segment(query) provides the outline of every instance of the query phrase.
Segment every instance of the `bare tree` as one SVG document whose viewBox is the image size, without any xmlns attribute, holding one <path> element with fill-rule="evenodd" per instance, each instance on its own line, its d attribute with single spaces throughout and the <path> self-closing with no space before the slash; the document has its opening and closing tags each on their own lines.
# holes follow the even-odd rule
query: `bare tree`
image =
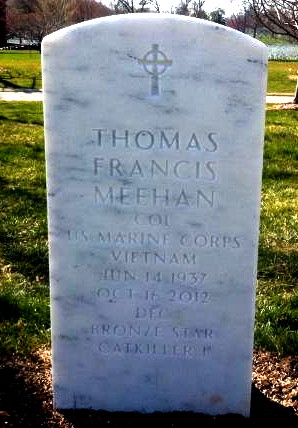
<svg viewBox="0 0 298 428">
<path fill-rule="evenodd" d="M 285 35 L 290 37 L 297 41 L 298 41 L 298 0 L 247 0 L 253 9 L 256 16 L 260 23 L 274 34 Z M 293 103 L 298 104 L 298 79 Z"/>
<path fill-rule="evenodd" d="M 244 33 L 248 32 L 252 33 L 253 37 L 256 37 L 257 31 L 260 25 L 252 7 L 246 2 L 248 1 L 243 1 L 243 7 L 242 11 L 241 11 L 236 14 L 232 14 L 227 20 L 227 26 L 228 26 Z"/>
<path fill-rule="evenodd" d="M 226 25 L 225 10 L 221 8 L 217 8 L 217 9 L 211 12 L 210 15 L 210 20 L 217 23 L 222 25 Z"/>
<path fill-rule="evenodd" d="M 181 0 L 181 1 L 177 8 L 176 6 L 175 12 L 176 14 L 181 15 L 189 16 L 190 14 L 190 6 L 191 0 Z"/>
<path fill-rule="evenodd" d="M 7 30 L 6 11 L 6 0 L 0 0 L 0 46 L 5 46 L 6 44 Z"/>
<path fill-rule="evenodd" d="M 113 13 L 112 10 L 105 6 L 101 3 L 94 0 L 73 0 L 73 5 L 71 11 L 71 19 L 72 23 L 77 23 L 88 20 L 96 18 L 110 15 Z"/>
<path fill-rule="evenodd" d="M 244 13 L 240 12 L 241 13 L 233 14 L 227 19 L 227 26 L 232 28 L 238 31 L 245 33 L 247 29 L 247 22 L 246 17 Z"/>
<path fill-rule="evenodd" d="M 40 44 L 44 36 L 61 28 L 71 24 L 71 16 L 74 5 L 73 0 L 12 0 L 9 4 L 9 9 L 7 14 L 9 26 L 9 31 L 11 35 L 15 34 L 16 36 L 37 41 Z"/>
<path fill-rule="evenodd" d="M 114 5 L 114 10 L 116 14 L 138 13 L 143 12 L 148 12 L 149 10 L 149 4 L 153 4 L 153 0 L 117 0 L 115 4 Z"/>
<path fill-rule="evenodd" d="M 21 39 L 25 38 L 36 41 L 40 44 L 44 36 L 59 29 L 69 25 L 98 17 L 110 15 L 113 12 L 105 6 L 93 0 L 12 0 L 8 9 L 7 17 L 8 23 L 8 31 L 11 36 L 15 36 Z"/>
<path fill-rule="evenodd" d="M 20 40 L 20 44 L 22 44 L 22 38 L 32 39 L 29 36 L 29 32 L 30 30 L 28 25 L 29 23 L 26 14 L 19 10 L 8 6 L 6 13 L 6 22 L 7 34 L 7 38 L 17 38 Z"/>
<path fill-rule="evenodd" d="M 74 5 L 72 0 L 37 0 L 34 13 L 36 21 L 36 27 L 39 27 L 42 37 L 59 29 L 71 24 L 71 17 Z"/>
<path fill-rule="evenodd" d="M 35 19 L 33 5 L 35 8 L 35 3 L 23 0 L 8 0 L 7 3 L 6 17 L 7 23 L 7 38 L 18 38 L 21 45 L 23 39 L 32 40 L 38 40 L 35 33 L 34 23 Z"/>
<path fill-rule="evenodd" d="M 119 0 L 114 4 L 115 11 L 117 14 L 128 13 L 135 13 L 136 11 L 135 4 L 134 0 Z"/>
<path fill-rule="evenodd" d="M 33 12 L 36 4 L 37 0 L 8 0 L 7 3 L 9 7 L 14 8 L 25 13 L 29 13 Z"/>
<path fill-rule="evenodd" d="M 153 11 L 160 13 L 160 6 L 158 0 L 117 0 L 115 4 L 114 5 L 114 9 L 116 14 L 131 13 L 139 13 L 152 12 L 151 7 L 153 7 Z"/>
<path fill-rule="evenodd" d="M 198 18 L 204 19 L 208 19 L 208 15 L 204 9 L 203 10 L 204 3 L 205 5 L 205 0 L 197 0 L 199 1 L 194 1 L 192 5 L 192 11 L 191 16 Z"/>
<path fill-rule="evenodd" d="M 152 5 L 156 13 L 160 13 L 160 6 L 158 0 L 148 0 L 147 3 L 148 5 Z"/>
<path fill-rule="evenodd" d="M 257 18 L 262 25 L 275 34 L 290 36 L 290 37 L 298 41 L 298 0 L 247 0 L 248 4 L 252 7 Z"/>
</svg>

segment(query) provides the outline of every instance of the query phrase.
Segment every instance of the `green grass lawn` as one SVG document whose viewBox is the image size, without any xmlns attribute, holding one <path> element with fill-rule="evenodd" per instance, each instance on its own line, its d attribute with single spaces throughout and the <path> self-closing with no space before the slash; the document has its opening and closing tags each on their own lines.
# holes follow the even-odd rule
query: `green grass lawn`
<svg viewBox="0 0 298 428">
<path fill-rule="evenodd" d="M 41 57 L 39 52 L 35 51 L 0 51 L 0 88 L 9 88 L 17 90 L 21 90 L 22 88 L 33 89 L 39 89 L 42 87 L 41 74 Z"/>
<path fill-rule="evenodd" d="M 269 61 L 268 72 L 268 93 L 289 93 L 294 94 L 297 81 L 298 71 L 298 62 L 293 62 L 281 61 L 283 62 L 275 61 Z"/>
<path fill-rule="evenodd" d="M 0 164 L 1 168 L 0 219 L 0 332 L 1 354 L 26 353 L 43 343 L 49 343 L 49 295 L 48 276 L 45 181 L 42 104 L 33 102 L 22 103 L 0 102 Z M 297 252 L 298 248 L 298 208 L 297 204 L 298 182 L 298 116 L 296 111 L 268 111 L 267 120 L 262 199 L 262 207 L 257 300 L 256 334 L 255 341 L 256 347 L 277 352 L 282 355 L 295 355 L 298 351 L 298 292 L 297 288 L 298 268 Z"/>
<path fill-rule="evenodd" d="M 35 346 L 49 340 L 48 266 L 47 255 L 46 203 L 45 182 L 42 106 L 41 103 L 17 103 L 1 102 L 0 109 L 0 246 L 0 264 L 1 268 L 0 277 L 0 349 L 8 354 L 13 352 L 24 353 L 28 352 Z"/>
<path fill-rule="evenodd" d="M 8 88 L 21 90 L 22 88 L 33 89 L 40 89 L 42 86 L 40 56 L 39 52 L 33 51 L 0 51 L 0 88 Z M 268 92 L 275 93 L 289 93 L 294 94 L 296 82 L 293 76 L 297 75 L 298 69 L 298 62 L 284 62 L 270 61 L 269 63 L 268 78 Z"/>
<path fill-rule="evenodd" d="M 261 220 L 258 274 L 257 316 L 256 333 L 256 345 L 281 353 L 290 353 L 294 355 L 298 353 L 298 143 L 298 111 L 267 111 L 267 120 L 264 159 Z"/>
<path fill-rule="evenodd" d="M 267 45 L 290 45 L 294 43 L 294 39 L 293 41 L 288 40 L 285 36 L 278 35 L 264 34 L 259 34 L 261 35 L 257 35 L 257 39 Z"/>
</svg>

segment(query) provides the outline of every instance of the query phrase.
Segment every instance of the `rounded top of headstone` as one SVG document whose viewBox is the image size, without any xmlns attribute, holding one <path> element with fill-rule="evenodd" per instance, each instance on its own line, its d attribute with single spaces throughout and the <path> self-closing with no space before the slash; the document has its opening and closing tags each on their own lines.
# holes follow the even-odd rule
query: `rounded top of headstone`
<svg viewBox="0 0 298 428">
<path fill-rule="evenodd" d="M 238 39 L 242 43 L 246 43 L 260 49 L 267 50 L 266 45 L 259 41 L 249 36 L 231 28 L 212 22 L 202 19 L 178 15 L 159 13 L 134 13 L 130 14 L 123 14 L 104 17 L 94 19 L 63 28 L 46 36 L 41 44 L 45 45 L 68 37 L 77 33 L 85 34 L 90 31 L 94 31 L 97 29 L 106 30 L 110 29 L 113 30 L 117 27 L 123 27 L 123 29 L 128 30 L 130 26 L 134 29 L 139 23 L 145 31 L 145 26 L 151 27 L 156 26 L 165 30 L 174 30 L 173 26 L 180 31 L 188 27 L 190 31 L 194 31 L 194 26 L 209 33 L 214 31 L 224 38 Z"/>
</svg>

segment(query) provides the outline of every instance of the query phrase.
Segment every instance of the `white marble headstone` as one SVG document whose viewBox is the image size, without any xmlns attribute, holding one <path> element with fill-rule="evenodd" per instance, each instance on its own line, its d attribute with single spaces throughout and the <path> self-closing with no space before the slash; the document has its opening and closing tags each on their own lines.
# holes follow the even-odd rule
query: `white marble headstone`
<svg viewBox="0 0 298 428">
<path fill-rule="evenodd" d="M 138 14 L 103 18 L 66 28 L 46 37 L 43 43 L 43 61 L 50 253 L 54 390 L 55 406 L 59 408 L 89 408 L 116 411 L 191 411 L 212 414 L 238 413 L 248 416 L 250 406 L 254 303 L 258 235 L 267 57 L 266 46 L 249 37 L 228 28 L 197 19 L 171 15 Z"/>
</svg>

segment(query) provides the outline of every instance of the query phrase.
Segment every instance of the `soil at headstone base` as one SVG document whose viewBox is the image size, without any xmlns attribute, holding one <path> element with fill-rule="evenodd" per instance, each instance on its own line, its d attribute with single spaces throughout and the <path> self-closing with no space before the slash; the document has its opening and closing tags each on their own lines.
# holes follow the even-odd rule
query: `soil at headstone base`
<svg viewBox="0 0 298 428">
<path fill-rule="evenodd" d="M 298 110 L 298 104 L 288 103 L 278 103 L 276 104 L 268 104 L 266 108 L 268 110 Z"/>
<path fill-rule="evenodd" d="M 82 427 L 117 428 L 141 428 L 145 426 L 151 426 L 155 428 L 196 428 L 201 427 L 214 428 L 226 426 L 230 428 L 261 427 L 273 427 L 277 426 L 287 428 L 298 426 L 298 358 L 290 357 L 281 359 L 272 354 L 264 352 L 256 352 L 254 356 L 252 402 L 251 418 L 247 419 L 237 415 L 228 415 L 214 417 L 186 412 L 144 414 L 134 413 L 112 413 L 108 412 L 83 410 L 53 411 L 51 381 L 51 353 L 49 349 L 43 348 L 29 358 L 25 359 L 15 358 L 0 365 L 0 427 L 49 427 L 78 428 Z"/>
</svg>

